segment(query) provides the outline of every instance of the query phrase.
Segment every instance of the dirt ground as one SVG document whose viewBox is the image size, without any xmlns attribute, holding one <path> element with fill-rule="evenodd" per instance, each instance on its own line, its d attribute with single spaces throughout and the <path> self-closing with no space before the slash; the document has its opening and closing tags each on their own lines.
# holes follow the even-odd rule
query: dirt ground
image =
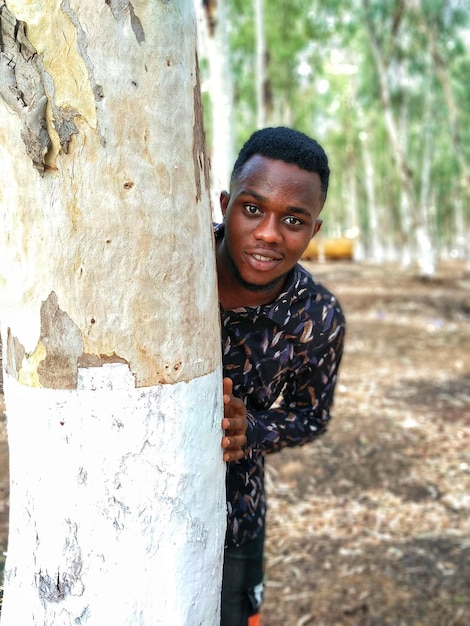
<svg viewBox="0 0 470 626">
<path fill-rule="evenodd" d="M 462 262 L 440 263 L 435 281 L 423 282 L 399 267 L 348 263 L 304 264 L 338 295 L 347 315 L 348 327 L 346 349 L 338 386 L 334 415 L 328 433 L 314 444 L 273 455 L 268 459 L 269 515 L 266 568 L 267 587 L 261 626 L 470 626 L 470 276 Z M 0 559 L 6 547 L 8 488 L 5 420 L 0 421 Z"/>
<path fill-rule="evenodd" d="M 266 598 L 262 626 L 470 626 L 470 277 L 462 263 L 440 264 L 436 280 L 424 283 L 399 267 L 349 264 L 305 265 L 337 294 L 345 310 L 348 323 L 346 349 L 339 380 L 333 419 L 327 434 L 310 446 L 285 451 L 268 459 L 270 502 L 268 525 Z"/>
</svg>

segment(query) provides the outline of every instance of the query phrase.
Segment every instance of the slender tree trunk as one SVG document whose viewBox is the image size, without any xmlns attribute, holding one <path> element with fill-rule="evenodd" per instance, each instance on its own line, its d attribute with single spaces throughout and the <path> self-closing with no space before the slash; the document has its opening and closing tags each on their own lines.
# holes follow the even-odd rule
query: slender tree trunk
<svg viewBox="0 0 470 626">
<path fill-rule="evenodd" d="M 369 229 L 369 255 L 375 262 L 383 262 L 383 242 L 381 236 L 381 232 L 378 221 L 378 214 L 374 182 L 375 178 L 373 161 L 369 149 L 367 135 L 364 133 L 361 138 L 362 155 L 364 164 L 364 170 L 365 174 L 364 178 L 367 201 L 367 210 Z"/>
<path fill-rule="evenodd" d="M 420 188 L 420 204 L 424 207 L 429 207 L 431 203 L 431 174 L 432 162 L 433 144 L 432 129 L 433 101 L 432 92 L 429 88 L 425 94 L 424 101 L 423 132 L 424 133 L 423 142 L 423 149 L 421 173 Z"/>
<path fill-rule="evenodd" d="M 431 183 L 432 158 L 434 146 L 432 130 L 433 104 L 433 94 L 430 88 L 426 93 L 424 100 L 423 123 L 423 147 L 420 186 L 420 205 L 423 209 L 425 227 L 430 246 L 430 250 L 428 254 L 431 256 L 431 262 L 434 262 L 435 250 L 441 247 L 439 234 L 437 231 L 436 216 L 435 195 Z"/>
<path fill-rule="evenodd" d="M 2 626 L 54 625 L 133 626 L 138 624 L 195 626 L 218 624 L 222 556 L 225 525 L 224 472 L 220 447 L 221 375 L 215 270 L 196 52 L 195 22 L 192 4 L 187 2 L 59 0 L 11 0 L 0 5 L 1 49 L 0 62 L 0 158 L 3 179 L 9 182 L 0 192 L 1 236 L 0 278 L 6 398 L 10 452 L 11 508 Z"/>
<path fill-rule="evenodd" d="M 229 36 L 227 24 L 226 5 L 223 1 L 218 3 L 214 1 L 205 3 L 204 20 L 200 22 L 209 68 L 209 95 L 211 103 L 211 121 L 212 125 L 211 146 L 211 174 L 212 206 L 213 216 L 216 221 L 221 221 L 222 217 L 219 202 L 220 192 L 224 189 L 228 189 L 231 170 L 235 157 L 235 140 L 234 107 L 232 72 L 230 61 Z"/>
<path fill-rule="evenodd" d="M 468 216 L 466 212 L 465 197 L 462 189 L 462 195 L 456 198 L 454 205 L 454 209 L 453 218 L 451 224 L 451 230 L 452 234 L 451 239 L 451 248 L 456 251 L 459 258 L 466 259 L 466 271 L 470 273 L 470 229 L 468 223 Z"/>
<path fill-rule="evenodd" d="M 257 128 L 263 128 L 266 124 L 266 103 L 265 99 L 266 77 L 266 48 L 265 27 L 264 0 L 254 0 L 256 35 L 256 90 L 257 112 Z"/>
<path fill-rule="evenodd" d="M 347 222 L 350 226 L 347 230 L 347 235 L 354 240 L 354 250 L 353 254 L 356 261 L 362 261 L 365 257 L 363 235 L 360 228 L 360 224 L 358 204 L 357 181 L 353 167 L 355 158 L 352 154 L 351 159 L 352 163 L 348 163 L 347 175 L 343 179 L 343 186 L 345 190 L 345 195 L 344 204 L 348 207 Z"/>
</svg>

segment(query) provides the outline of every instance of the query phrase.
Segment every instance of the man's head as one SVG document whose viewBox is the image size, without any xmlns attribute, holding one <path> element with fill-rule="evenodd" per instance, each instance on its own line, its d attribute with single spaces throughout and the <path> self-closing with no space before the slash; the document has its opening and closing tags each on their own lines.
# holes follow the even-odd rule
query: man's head
<svg viewBox="0 0 470 626">
<path fill-rule="evenodd" d="M 218 247 L 219 294 L 222 302 L 242 306 L 252 306 L 272 301 L 281 291 L 289 273 L 301 257 L 310 240 L 319 230 L 321 222 L 318 218 L 324 204 L 328 186 L 329 171 L 327 158 L 322 148 L 313 140 L 297 131 L 286 128 L 269 128 L 255 132 L 242 149 L 234 167 L 229 192 L 222 191 L 220 200 L 225 226 L 224 236 Z"/>
<path fill-rule="evenodd" d="M 231 187 L 240 174 L 248 160 L 255 155 L 263 156 L 273 160 L 278 160 L 295 165 L 304 170 L 317 173 L 320 178 L 323 200 L 325 201 L 327 194 L 330 170 L 328 164 L 328 159 L 324 150 L 315 140 L 296 130 L 286 127 L 263 128 L 253 133 L 242 148 L 234 165 L 231 178 Z"/>
</svg>

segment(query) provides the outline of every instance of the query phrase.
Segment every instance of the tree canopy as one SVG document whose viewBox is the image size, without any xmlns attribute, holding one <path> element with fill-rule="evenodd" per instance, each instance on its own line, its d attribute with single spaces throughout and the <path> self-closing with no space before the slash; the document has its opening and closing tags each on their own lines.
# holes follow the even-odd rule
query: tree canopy
<svg viewBox="0 0 470 626">
<path fill-rule="evenodd" d="M 226 0 L 226 28 L 229 41 L 230 65 L 233 77 L 233 115 L 237 148 L 256 129 L 260 102 L 257 96 L 257 58 L 260 54 L 256 16 L 261 11 L 264 30 L 262 107 L 267 125 L 291 125 L 317 138 L 328 152 L 332 171 L 325 232 L 331 236 L 358 234 L 363 255 L 377 259 L 414 260 L 426 254 L 468 256 L 470 181 L 470 91 L 467 78 L 470 71 L 470 7 L 460 0 L 351 0 L 323 3 L 318 0 L 254 0 L 250 4 L 239 0 Z M 210 135 L 212 122 L 208 114 L 206 124 Z"/>
</svg>

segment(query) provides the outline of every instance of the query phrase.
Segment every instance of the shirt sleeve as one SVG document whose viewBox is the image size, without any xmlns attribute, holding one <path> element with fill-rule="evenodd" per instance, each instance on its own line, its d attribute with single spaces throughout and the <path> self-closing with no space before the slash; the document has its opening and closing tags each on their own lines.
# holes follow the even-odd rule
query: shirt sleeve
<svg viewBox="0 0 470 626">
<path fill-rule="evenodd" d="M 332 328 L 325 342 L 316 345 L 312 342 L 309 355 L 298 368 L 292 371 L 289 381 L 285 385 L 282 396 L 273 408 L 262 410 L 248 408 L 247 455 L 252 451 L 261 451 L 266 453 L 278 451 L 284 447 L 302 445 L 316 438 L 324 432 L 330 419 L 330 411 L 332 406 L 339 365 L 342 357 L 345 331 L 344 318 L 340 318 Z"/>
</svg>

